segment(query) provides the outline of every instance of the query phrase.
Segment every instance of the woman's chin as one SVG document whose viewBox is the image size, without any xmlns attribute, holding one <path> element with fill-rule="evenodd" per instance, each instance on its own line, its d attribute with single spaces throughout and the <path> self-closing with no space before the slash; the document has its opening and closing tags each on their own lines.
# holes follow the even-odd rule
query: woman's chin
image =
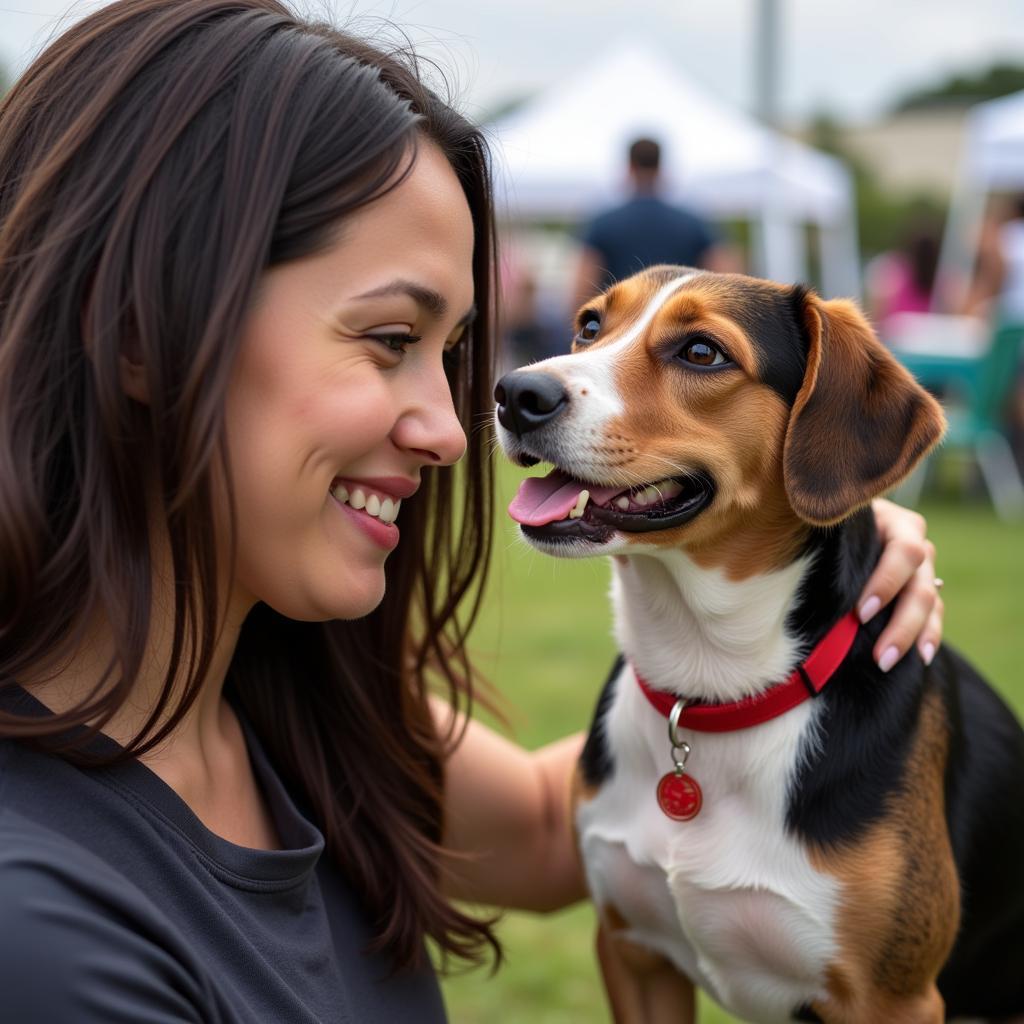
<svg viewBox="0 0 1024 1024">
<path fill-rule="evenodd" d="M 353 620 L 365 617 L 374 611 L 383 600 L 385 591 L 384 576 L 381 572 L 378 584 L 370 585 L 354 586 L 343 595 L 335 594 L 324 602 L 322 619 Z"/>
<path fill-rule="evenodd" d="M 368 571 L 347 575 L 344 579 L 331 581 L 329 585 L 304 588 L 302 592 L 285 593 L 281 587 L 275 588 L 276 593 L 266 595 L 262 600 L 283 616 L 298 621 L 309 621 L 354 620 L 367 616 L 377 608 L 383 599 L 385 591 L 385 576 L 382 568 L 376 571 Z"/>
</svg>

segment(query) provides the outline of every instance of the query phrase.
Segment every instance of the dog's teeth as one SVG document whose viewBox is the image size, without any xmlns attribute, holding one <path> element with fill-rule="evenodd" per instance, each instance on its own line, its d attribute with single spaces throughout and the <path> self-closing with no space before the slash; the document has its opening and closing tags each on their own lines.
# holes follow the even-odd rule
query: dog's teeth
<svg viewBox="0 0 1024 1024">
<path fill-rule="evenodd" d="M 617 498 L 615 503 L 620 509 L 624 510 L 628 510 L 630 506 L 630 502 L 628 497 L 624 496 Z"/>
<path fill-rule="evenodd" d="M 589 499 L 589 491 L 585 489 L 579 492 L 576 503 L 569 513 L 569 518 L 575 519 L 582 517 L 586 505 Z"/>
<path fill-rule="evenodd" d="M 349 505 L 357 510 L 361 510 L 367 505 L 367 499 L 365 493 L 359 488 L 355 488 L 348 499 Z"/>
</svg>

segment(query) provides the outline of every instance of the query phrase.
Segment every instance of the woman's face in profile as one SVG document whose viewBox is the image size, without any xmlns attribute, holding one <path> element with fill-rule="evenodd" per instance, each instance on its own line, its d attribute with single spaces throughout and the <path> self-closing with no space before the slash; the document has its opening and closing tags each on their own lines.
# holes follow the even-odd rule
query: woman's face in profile
<svg viewBox="0 0 1024 1024">
<path fill-rule="evenodd" d="M 384 596 L 384 561 L 400 540 L 393 521 L 398 500 L 412 496 L 424 465 L 450 465 L 462 455 L 466 440 L 455 414 L 443 364 L 444 352 L 459 341 L 473 307 L 473 229 L 469 207 L 453 170 L 435 144 L 421 140 L 414 168 L 401 184 L 348 219 L 329 250 L 268 270 L 246 324 L 227 393 L 226 426 L 236 504 L 238 539 L 236 570 L 231 588 L 232 608 L 244 614 L 254 601 L 263 601 L 282 614 L 301 621 L 359 617 L 371 611 Z"/>
</svg>

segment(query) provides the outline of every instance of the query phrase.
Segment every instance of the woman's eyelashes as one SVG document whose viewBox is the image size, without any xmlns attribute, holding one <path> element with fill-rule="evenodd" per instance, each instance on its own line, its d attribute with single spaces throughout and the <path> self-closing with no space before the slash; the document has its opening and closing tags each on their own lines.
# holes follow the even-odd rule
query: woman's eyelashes
<svg viewBox="0 0 1024 1024">
<path fill-rule="evenodd" d="M 413 345 L 423 340 L 423 335 L 415 334 L 408 330 L 396 331 L 392 330 L 366 331 L 362 337 L 382 345 L 390 352 L 399 355 L 405 354 L 409 346 Z M 457 364 L 460 357 L 460 353 L 465 347 L 461 343 L 467 332 L 464 325 L 460 325 L 456 330 L 445 342 L 443 350 L 443 360 L 446 366 Z"/>
<path fill-rule="evenodd" d="M 367 333 L 366 337 L 382 344 L 392 352 L 399 354 L 403 354 L 408 346 L 422 340 L 422 336 L 413 334 L 409 332 L 389 332 L 385 333 Z"/>
</svg>

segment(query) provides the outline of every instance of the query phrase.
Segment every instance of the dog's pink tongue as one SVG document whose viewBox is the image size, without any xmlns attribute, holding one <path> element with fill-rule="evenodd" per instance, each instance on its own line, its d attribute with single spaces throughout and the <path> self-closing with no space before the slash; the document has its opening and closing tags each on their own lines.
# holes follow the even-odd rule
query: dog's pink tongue
<svg viewBox="0 0 1024 1024">
<path fill-rule="evenodd" d="M 527 478 L 521 484 L 508 509 L 509 516 L 521 525 L 540 526 L 564 519 L 575 505 L 582 490 L 590 489 L 591 500 L 601 503 L 618 493 L 622 488 L 609 487 L 589 488 L 556 469 L 544 477 Z"/>
</svg>

